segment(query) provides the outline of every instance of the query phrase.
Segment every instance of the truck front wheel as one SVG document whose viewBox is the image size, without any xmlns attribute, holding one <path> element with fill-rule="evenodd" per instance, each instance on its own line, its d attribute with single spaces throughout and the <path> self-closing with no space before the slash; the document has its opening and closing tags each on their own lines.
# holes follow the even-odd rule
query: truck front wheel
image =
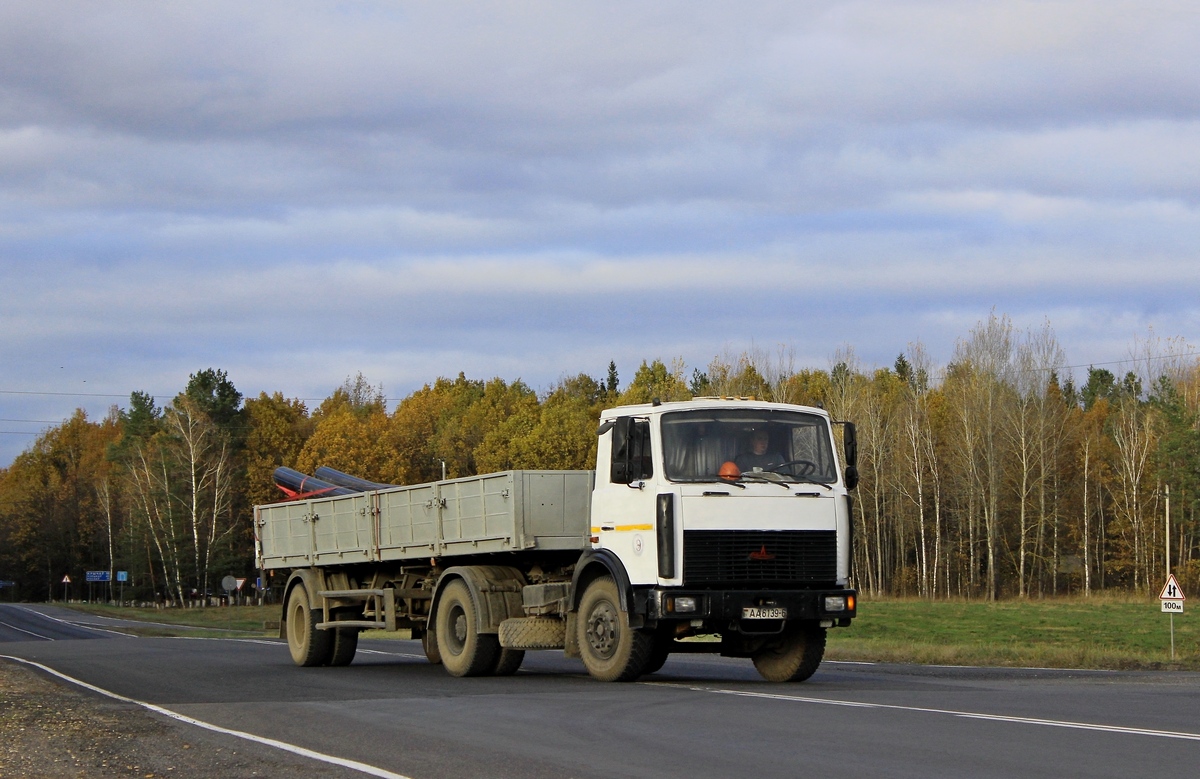
<svg viewBox="0 0 1200 779">
<path fill-rule="evenodd" d="M 447 672 L 456 677 L 487 675 L 496 669 L 500 647 L 497 636 L 480 634 L 477 629 L 477 619 L 476 608 L 468 586 L 459 578 L 446 585 L 438 604 L 435 631 L 439 655 Z"/>
<path fill-rule="evenodd" d="M 775 682 L 801 682 L 812 676 L 822 660 L 826 642 L 826 630 L 816 625 L 800 624 L 789 624 L 780 636 L 769 641 L 753 655 L 754 666 L 765 680 Z"/>
<path fill-rule="evenodd" d="M 617 585 L 611 577 L 605 576 L 593 581 L 586 590 L 580 603 L 577 624 L 580 655 L 590 675 L 600 681 L 632 681 L 643 674 L 650 660 L 654 645 L 654 636 L 631 628 L 628 613 L 620 608 L 620 595 Z"/>
<path fill-rule="evenodd" d="M 308 594 L 304 585 L 298 583 L 289 593 L 286 606 L 287 626 L 286 634 L 290 653 L 296 665 L 307 667 L 327 665 L 333 657 L 333 637 L 329 631 L 317 629 L 317 620 L 310 605 Z"/>
</svg>

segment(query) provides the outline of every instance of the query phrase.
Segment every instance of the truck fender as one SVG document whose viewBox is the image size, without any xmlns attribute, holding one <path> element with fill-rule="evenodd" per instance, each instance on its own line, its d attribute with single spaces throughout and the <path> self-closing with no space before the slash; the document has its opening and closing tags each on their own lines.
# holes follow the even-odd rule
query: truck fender
<svg viewBox="0 0 1200 779">
<path fill-rule="evenodd" d="M 517 569 L 503 566 L 455 566 L 445 570 L 439 578 L 434 589 L 428 625 L 436 624 L 441 595 L 446 585 L 457 578 L 465 582 L 476 605 L 477 632 L 481 634 L 495 634 L 499 632 L 499 625 L 507 618 L 524 616 L 522 604 L 522 589 L 526 583 L 524 575 Z"/>
<path fill-rule="evenodd" d="M 304 586 L 309 599 L 311 609 L 317 613 L 323 612 L 321 600 L 316 593 L 325 589 L 323 573 L 318 569 L 312 568 L 294 569 L 289 577 L 284 589 L 282 601 L 282 616 L 280 622 L 279 638 L 287 638 L 287 603 L 292 590 L 300 584 Z"/>
<path fill-rule="evenodd" d="M 570 601 L 570 612 L 577 611 L 585 589 L 591 581 L 607 574 L 612 577 L 622 595 L 620 606 L 623 611 L 634 613 L 633 590 L 627 573 L 619 558 L 608 549 L 594 549 L 585 551 L 576 564 L 572 582 Z"/>
</svg>

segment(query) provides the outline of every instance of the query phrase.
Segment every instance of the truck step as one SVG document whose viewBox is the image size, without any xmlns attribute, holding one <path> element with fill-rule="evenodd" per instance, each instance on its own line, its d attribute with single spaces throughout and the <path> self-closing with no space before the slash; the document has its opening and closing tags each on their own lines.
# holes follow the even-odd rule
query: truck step
<svg viewBox="0 0 1200 779">
<path fill-rule="evenodd" d="M 385 630 L 386 626 L 384 622 L 371 620 L 337 620 L 319 623 L 316 628 L 322 630 L 328 630 L 342 628 L 357 628 Z"/>
<path fill-rule="evenodd" d="M 327 598 L 350 600 L 361 600 L 365 601 L 371 597 L 382 597 L 384 593 L 384 589 L 351 589 L 347 590 L 331 590 L 319 591 L 317 595 Z"/>
</svg>

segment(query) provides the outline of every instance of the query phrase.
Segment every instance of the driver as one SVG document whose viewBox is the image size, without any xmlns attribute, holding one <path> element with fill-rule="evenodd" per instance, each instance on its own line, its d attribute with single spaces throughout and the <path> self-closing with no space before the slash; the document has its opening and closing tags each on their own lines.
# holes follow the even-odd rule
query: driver
<svg viewBox="0 0 1200 779">
<path fill-rule="evenodd" d="M 752 435 L 750 451 L 741 453 L 735 458 L 734 462 L 742 472 L 753 471 L 768 471 L 781 465 L 786 461 L 778 452 L 768 452 L 770 441 L 768 431 L 764 429 L 756 429 Z"/>
</svg>

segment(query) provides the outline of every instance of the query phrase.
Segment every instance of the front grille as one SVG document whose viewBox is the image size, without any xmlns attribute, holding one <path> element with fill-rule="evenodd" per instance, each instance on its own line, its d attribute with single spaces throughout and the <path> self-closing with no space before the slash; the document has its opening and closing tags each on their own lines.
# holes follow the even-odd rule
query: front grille
<svg viewBox="0 0 1200 779">
<path fill-rule="evenodd" d="M 798 586 L 831 585 L 836 581 L 837 565 L 837 539 L 835 531 L 786 531 L 694 530 L 684 532 L 683 574 L 685 586 L 718 586 L 752 584 L 769 584 Z"/>
</svg>

